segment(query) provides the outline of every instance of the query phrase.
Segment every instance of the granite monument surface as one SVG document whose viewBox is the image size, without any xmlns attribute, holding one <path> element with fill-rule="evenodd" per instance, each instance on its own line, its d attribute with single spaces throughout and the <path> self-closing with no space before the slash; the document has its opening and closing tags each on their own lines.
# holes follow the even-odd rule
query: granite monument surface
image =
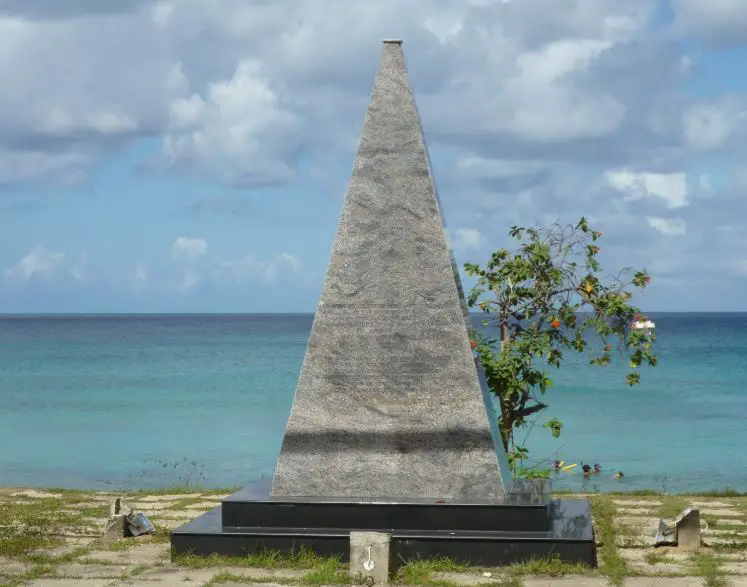
<svg viewBox="0 0 747 587">
<path fill-rule="evenodd" d="M 496 420 L 488 394 L 481 385 L 466 322 L 466 304 L 448 242 L 419 117 L 406 71 L 400 42 L 385 42 L 344 204 L 322 294 L 320 298 L 272 486 L 272 496 L 315 496 L 369 498 L 443 498 L 504 499 L 511 483 L 500 438 L 494 438 L 490 423 Z"/>
</svg>

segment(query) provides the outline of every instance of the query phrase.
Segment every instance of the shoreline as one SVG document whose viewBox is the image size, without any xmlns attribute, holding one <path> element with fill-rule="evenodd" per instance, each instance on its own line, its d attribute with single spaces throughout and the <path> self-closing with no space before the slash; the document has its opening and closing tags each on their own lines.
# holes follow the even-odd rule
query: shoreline
<svg viewBox="0 0 747 587">
<path fill-rule="evenodd" d="M 0 495 L 10 491 L 38 491 L 52 493 L 84 493 L 105 495 L 109 494 L 126 495 L 175 495 L 189 493 L 229 494 L 237 492 L 244 486 L 240 485 L 229 487 L 213 487 L 205 485 L 180 485 L 156 487 L 114 487 L 105 489 L 85 487 L 63 487 L 36 485 L 25 486 L 7 485 L 0 485 Z M 682 492 L 651 489 L 641 489 L 610 491 L 594 491 L 561 489 L 552 491 L 552 495 L 585 497 L 598 496 L 617 496 L 640 497 L 672 496 L 714 498 L 736 498 L 747 497 L 747 491 L 741 491 L 728 487 L 722 489 L 715 489 L 704 491 L 686 491 Z"/>
</svg>

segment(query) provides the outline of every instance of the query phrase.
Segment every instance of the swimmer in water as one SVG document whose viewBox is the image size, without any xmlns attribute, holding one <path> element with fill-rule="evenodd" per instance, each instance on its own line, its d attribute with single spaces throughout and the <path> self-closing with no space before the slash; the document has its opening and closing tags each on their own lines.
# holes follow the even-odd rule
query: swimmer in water
<svg viewBox="0 0 747 587">
<path fill-rule="evenodd" d="M 555 460 L 552 465 L 552 470 L 556 472 L 560 471 L 562 462 L 559 460 Z"/>
<path fill-rule="evenodd" d="M 597 463 L 598 464 L 594 464 L 593 468 L 593 472 L 594 474 L 598 474 L 602 471 L 602 467 L 601 465 Z"/>
<path fill-rule="evenodd" d="M 616 479 L 618 480 L 623 478 L 624 476 L 623 472 L 621 471 L 617 471 L 614 475 L 614 479 Z"/>
<path fill-rule="evenodd" d="M 582 464 L 583 476 L 586 477 L 590 477 L 592 473 L 592 469 L 590 465 L 584 464 L 583 466 Z"/>
</svg>

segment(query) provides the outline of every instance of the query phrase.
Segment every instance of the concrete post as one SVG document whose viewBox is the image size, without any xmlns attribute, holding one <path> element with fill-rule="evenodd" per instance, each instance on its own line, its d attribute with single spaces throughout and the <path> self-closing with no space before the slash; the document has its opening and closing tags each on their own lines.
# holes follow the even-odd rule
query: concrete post
<svg viewBox="0 0 747 587">
<path fill-rule="evenodd" d="M 122 503 L 121 498 L 115 498 L 110 503 L 110 515 L 105 526 L 103 538 L 104 542 L 109 542 L 118 540 L 126 537 L 130 535 L 127 523 L 127 517 L 122 512 Z"/>
<path fill-rule="evenodd" d="M 372 579 L 374 584 L 382 585 L 388 583 L 392 565 L 391 534 L 375 532 L 350 532 L 350 575 L 354 578 L 367 578 Z"/>
<path fill-rule="evenodd" d="M 695 508 L 687 508 L 675 521 L 677 541 L 678 547 L 687 550 L 698 549 L 701 545 L 701 529 L 699 509 Z"/>
</svg>

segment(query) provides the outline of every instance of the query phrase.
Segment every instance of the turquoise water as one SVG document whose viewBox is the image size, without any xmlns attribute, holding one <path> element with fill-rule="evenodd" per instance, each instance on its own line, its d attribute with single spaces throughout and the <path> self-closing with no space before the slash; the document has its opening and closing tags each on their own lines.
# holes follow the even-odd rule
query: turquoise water
<svg viewBox="0 0 747 587">
<path fill-rule="evenodd" d="M 0 467 L 0 485 L 95 488 L 166 486 L 189 479 L 210 486 L 235 486 L 271 473 L 279 450 L 313 316 L 309 315 L 188 316 L 0 317 Z M 629 389 L 624 383 L 625 365 L 620 361 L 607 368 L 591 367 L 578 357 L 553 374 L 556 383 L 546 397 L 551 405 L 548 415 L 557 415 L 566 425 L 559 440 L 537 426 L 527 441 L 534 456 L 602 464 L 605 472 L 585 484 L 588 490 L 640 489 L 679 491 L 732 487 L 747 492 L 747 470 L 741 465 L 747 441 L 747 314 L 651 314 L 657 325 L 658 368 L 644 370 L 641 385 Z M 580 489 L 584 484 L 580 474 L 569 474 L 555 479 L 555 487 Z M 611 481 L 612 470 L 624 470 L 625 480 Z"/>
</svg>

